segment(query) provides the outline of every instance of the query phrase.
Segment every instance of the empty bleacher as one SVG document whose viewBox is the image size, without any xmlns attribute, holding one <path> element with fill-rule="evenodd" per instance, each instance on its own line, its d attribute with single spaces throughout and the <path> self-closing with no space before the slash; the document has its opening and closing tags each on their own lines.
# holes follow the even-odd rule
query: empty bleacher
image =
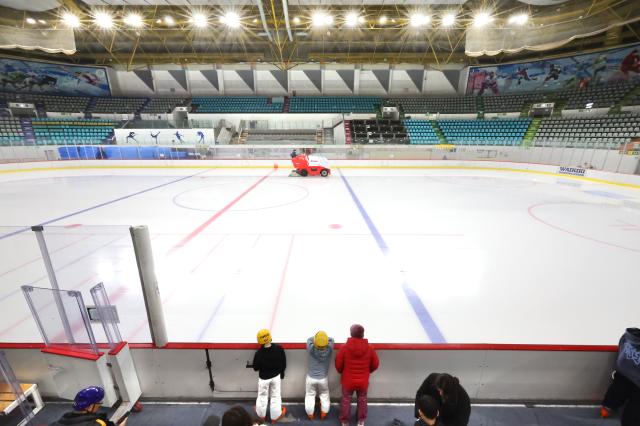
<svg viewBox="0 0 640 426">
<path fill-rule="evenodd" d="M 358 113 L 369 113 L 374 112 L 382 102 L 382 98 L 378 97 L 352 96 L 324 96 L 322 97 L 294 97 L 290 98 L 290 102 L 289 111 L 293 113 L 347 113 L 351 112 Z"/>
<path fill-rule="evenodd" d="M 130 114 L 138 112 L 144 105 L 148 98 L 136 98 L 114 97 L 101 97 L 99 98 L 95 98 L 95 105 L 91 107 L 89 112 L 98 113 Z"/>
<path fill-rule="evenodd" d="M 0 118 L 0 146 L 19 145 L 23 144 L 24 136 L 22 128 L 19 119 L 13 118 Z"/>
<path fill-rule="evenodd" d="M 176 106 L 180 106 L 186 103 L 186 98 L 152 98 L 144 107 L 141 112 L 151 114 L 155 113 L 159 114 L 166 113 L 170 113 L 174 110 Z"/>
<path fill-rule="evenodd" d="M 196 97 L 192 99 L 192 104 L 196 112 L 201 113 L 281 113 L 283 110 L 283 103 L 272 102 L 271 98 L 265 97 L 243 97 L 221 96 L 219 97 Z"/>
<path fill-rule="evenodd" d="M 430 113 L 459 114 L 476 113 L 476 97 L 470 96 L 426 96 L 424 97 L 404 97 L 388 98 L 389 103 L 400 104 L 404 112 L 408 114 L 415 113 L 419 113 L 423 114 Z"/>
<path fill-rule="evenodd" d="M 433 126 L 433 122 L 426 120 L 413 120 L 409 119 L 404 121 L 404 125 L 411 144 L 422 145 L 428 145 L 439 144 L 440 140 Z"/>
<path fill-rule="evenodd" d="M 316 144 L 316 129 L 249 129 L 247 133 L 245 144 Z"/>
<path fill-rule="evenodd" d="M 352 143 L 359 144 L 409 144 L 409 139 L 405 127 L 401 120 L 374 119 L 369 120 L 351 120 L 351 127 L 353 134 L 352 138 Z"/>
<path fill-rule="evenodd" d="M 539 146 L 570 146 L 604 148 L 615 148 L 635 137 L 640 137 L 640 114 L 622 114 L 620 115 L 606 115 L 598 117 L 582 118 L 553 118 L 543 119 L 534 138 L 534 145 Z"/>
<path fill-rule="evenodd" d="M 437 123 L 449 143 L 460 145 L 520 145 L 527 130 L 531 122 L 530 118 L 521 118 L 517 119 L 481 120 L 438 120 Z"/>
<path fill-rule="evenodd" d="M 6 92 L 0 92 L 0 98 L 8 102 L 13 102 L 32 103 L 36 106 L 41 106 L 45 111 L 77 113 L 84 112 L 88 104 L 90 99 L 89 97 L 69 96 L 44 95 L 40 94 L 22 94 Z"/>
<path fill-rule="evenodd" d="M 33 118 L 32 123 L 37 145 L 95 144 L 103 143 L 106 139 L 112 136 L 116 122 L 110 120 L 88 119 L 76 119 Z"/>
<path fill-rule="evenodd" d="M 566 103 L 565 109 L 582 109 L 586 107 L 593 108 L 611 108 L 633 88 L 636 84 L 629 82 L 620 82 L 618 83 L 611 83 L 604 85 L 591 85 L 585 88 L 561 91 L 556 93 L 556 97 L 560 99 L 564 99 Z"/>
</svg>

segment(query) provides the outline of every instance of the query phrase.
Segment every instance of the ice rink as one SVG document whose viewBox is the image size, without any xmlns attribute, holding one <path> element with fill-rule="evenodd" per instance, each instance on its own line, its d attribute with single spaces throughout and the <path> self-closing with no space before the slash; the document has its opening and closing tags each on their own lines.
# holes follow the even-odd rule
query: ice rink
<svg viewBox="0 0 640 426">
<path fill-rule="evenodd" d="M 88 288 L 103 281 L 120 316 L 122 336 L 130 342 L 149 342 L 150 338 L 128 225 L 149 225 L 170 340 L 174 342 L 254 342 L 257 329 L 270 327 L 276 342 L 301 342 L 320 328 L 343 341 L 351 323 L 362 322 L 371 341 L 391 343 L 427 343 L 615 344 L 625 328 L 640 322 L 640 190 L 558 176 L 485 170 L 391 169 L 336 169 L 330 178 L 292 178 L 287 169 L 98 169 L 16 173 L 0 182 L 0 342 L 40 342 L 41 338 L 20 289 L 20 285 L 50 286 L 31 225 L 42 223 L 61 288 L 82 290 L 86 305 L 92 304 Z"/>
</svg>

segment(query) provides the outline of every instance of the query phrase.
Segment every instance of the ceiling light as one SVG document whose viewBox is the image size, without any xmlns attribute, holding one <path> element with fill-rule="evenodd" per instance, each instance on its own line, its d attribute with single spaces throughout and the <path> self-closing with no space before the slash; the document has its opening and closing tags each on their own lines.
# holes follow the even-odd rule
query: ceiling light
<svg viewBox="0 0 640 426">
<path fill-rule="evenodd" d="M 124 23 L 129 26 L 133 28 L 139 28 L 143 26 L 143 21 L 141 16 L 137 14 L 133 13 L 131 13 L 124 18 Z"/>
<path fill-rule="evenodd" d="M 301 23 L 299 22 L 301 22 L 299 16 L 298 18 L 297 16 L 293 18 L 293 23 L 297 25 Z"/>
<path fill-rule="evenodd" d="M 494 18 L 486 12 L 482 12 L 475 15 L 474 20 L 474 26 L 479 28 L 484 26 L 488 24 L 493 21 Z"/>
<path fill-rule="evenodd" d="M 333 22 L 333 17 L 330 15 L 321 12 L 317 12 L 312 15 L 312 23 L 314 27 L 319 27 L 328 26 L 332 24 Z"/>
<path fill-rule="evenodd" d="M 31 25 L 36 24 L 36 20 L 30 17 L 28 18 L 26 18 L 26 22 Z"/>
<path fill-rule="evenodd" d="M 230 11 L 232 12 L 227 12 L 224 16 L 220 17 L 220 22 L 225 24 L 229 27 L 232 28 L 238 28 L 241 26 L 241 22 L 240 17 L 237 12 Z"/>
<path fill-rule="evenodd" d="M 46 24 L 46 21 L 42 19 L 40 19 L 37 21 L 41 24 Z"/>
<path fill-rule="evenodd" d="M 430 21 L 430 17 L 419 13 L 415 13 L 410 16 L 410 26 L 415 27 L 421 27 L 428 24 Z"/>
<path fill-rule="evenodd" d="M 358 17 L 358 21 L 360 24 L 364 24 L 366 21 L 365 17 L 361 16 Z"/>
<path fill-rule="evenodd" d="M 510 24 L 517 25 L 525 25 L 528 20 L 529 16 L 525 13 L 520 13 L 522 14 L 517 14 L 513 15 L 508 19 L 508 23 Z"/>
<path fill-rule="evenodd" d="M 112 16 L 108 13 L 104 12 L 97 12 L 94 16 L 94 23 L 99 27 L 105 29 L 109 29 L 113 27 L 113 20 Z"/>
<path fill-rule="evenodd" d="M 259 22 L 258 21 L 257 17 L 256 19 L 255 17 L 252 22 L 255 23 Z"/>
<path fill-rule="evenodd" d="M 208 24 L 208 20 L 206 16 L 204 14 L 200 13 L 194 13 L 189 21 L 192 22 L 195 27 L 202 28 L 206 27 Z"/>
<path fill-rule="evenodd" d="M 447 14 L 442 17 L 442 26 L 445 27 L 449 27 L 453 25 L 455 23 L 456 17 L 454 14 Z"/>
<path fill-rule="evenodd" d="M 387 17 L 384 15 L 382 15 L 379 19 L 379 23 L 382 25 L 386 24 L 387 22 Z"/>
<path fill-rule="evenodd" d="M 173 26 L 175 25 L 175 21 L 173 17 L 169 15 L 167 15 L 163 18 L 165 25 L 169 26 Z"/>
<path fill-rule="evenodd" d="M 345 25 L 348 27 L 356 27 L 359 21 L 359 17 L 357 13 L 353 12 L 349 12 L 345 17 Z"/>
<path fill-rule="evenodd" d="M 80 19 L 75 15 L 69 12 L 68 12 L 63 15 L 62 19 L 65 25 L 70 28 L 76 28 L 80 26 Z"/>
</svg>

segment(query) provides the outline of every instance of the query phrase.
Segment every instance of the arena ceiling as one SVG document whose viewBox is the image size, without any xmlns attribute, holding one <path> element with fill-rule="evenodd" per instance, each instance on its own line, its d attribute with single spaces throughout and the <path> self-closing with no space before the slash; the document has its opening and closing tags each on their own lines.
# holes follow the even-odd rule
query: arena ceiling
<svg viewBox="0 0 640 426">
<path fill-rule="evenodd" d="M 449 64 L 493 63 L 596 49 L 640 41 L 640 8 L 636 0 L 291 0 L 0 0 L 0 23 L 5 29 L 40 30 L 45 38 L 48 30 L 69 28 L 68 15 L 76 16 L 79 20 L 73 31 L 76 52 L 72 55 L 50 54 L 36 50 L 28 52 L 19 49 L 3 50 L 4 54 L 60 60 L 88 64 L 106 64 L 130 69 L 154 64 L 179 63 L 185 64 L 272 63 L 283 69 L 305 62 L 328 63 L 412 63 L 439 67 Z M 526 48 L 503 52 L 469 55 L 468 44 L 501 31 L 513 40 L 521 37 Z M 562 28 L 563 34 L 557 42 L 536 46 L 536 40 Z M 95 17 L 107 22 L 111 19 L 111 28 L 101 28 Z M 483 26 L 478 26 L 481 13 L 487 19 Z"/>
</svg>

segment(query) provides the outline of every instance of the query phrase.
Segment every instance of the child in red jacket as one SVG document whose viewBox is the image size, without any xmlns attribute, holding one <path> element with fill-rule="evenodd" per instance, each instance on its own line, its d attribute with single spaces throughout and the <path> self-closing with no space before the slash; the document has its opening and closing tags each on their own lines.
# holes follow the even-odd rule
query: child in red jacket
<svg viewBox="0 0 640 426">
<path fill-rule="evenodd" d="M 379 359 L 374 349 L 369 344 L 367 339 L 364 339 L 364 329 L 362 325 L 354 324 L 350 329 L 351 336 L 337 354 L 335 364 L 337 371 L 341 374 L 342 394 L 340 412 L 339 416 L 342 426 L 346 426 L 349 424 L 352 393 L 356 391 L 357 399 L 357 412 L 358 426 L 363 426 L 367 416 L 367 393 L 370 373 L 374 372 L 379 366 Z"/>
</svg>

